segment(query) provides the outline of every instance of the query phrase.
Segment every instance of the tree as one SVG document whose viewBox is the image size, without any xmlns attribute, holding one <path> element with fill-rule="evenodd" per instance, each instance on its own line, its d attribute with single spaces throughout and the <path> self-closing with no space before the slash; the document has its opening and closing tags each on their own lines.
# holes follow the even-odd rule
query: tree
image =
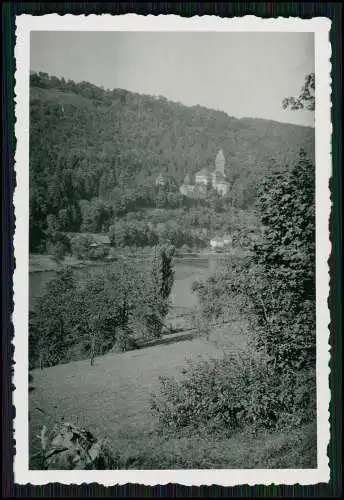
<svg viewBox="0 0 344 500">
<path fill-rule="evenodd" d="M 66 348 L 69 342 L 68 333 L 72 334 L 78 319 L 78 315 L 76 309 L 73 305 L 75 296 L 75 286 L 72 269 L 65 268 L 58 271 L 56 278 L 48 283 L 46 292 L 37 302 L 35 314 L 31 316 L 30 327 L 30 359 L 31 363 L 38 362 L 39 367 L 52 366 L 63 361 Z"/>
<path fill-rule="evenodd" d="M 97 198 L 92 198 L 90 202 L 84 200 L 81 205 L 82 215 L 82 221 L 81 230 L 87 232 L 99 232 L 108 230 L 109 221 L 112 216 L 112 208 L 108 206 L 108 204 Z"/>
<path fill-rule="evenodd" d="M 258 343 L 265 346 L 281 370 L 287 367 L 298 370 L 308 367 L 314 367 L 315 359 L 315 167 L 301 150 L 299 160 L 290 170 L 272 175 L 265 179 L 259 188 L 258 211 L 263 228 L 261 242 L 254 245 L 254 262 L 261 279 L 255 280 L 254 301 L 259 320 L 258 325 L 259 334 Z"/>
<path fill-rule="evenodd" d="M 133 271 L 123 261 L 110 271 L 106 271 L 96 276 L 92 275 L 84 276 L 83 280 L 76 280 L 72 271 L 63 267 L 54 280 L 49 281 L 46 294 L 38 299 L 34 314 L 30 318 L 30 366 L 52 366 L 59 363 L 72 360 L 73 356 L 82 357 L 89 357 L 92 366 L 96 356 L 104 353 L 116 344 L 120 344 L 121 351 L 135 346 L 129 326 L 130 319 L 137 304 L 145 300 L 144 288 L 148 286 L 146 280 L 140 280 L 140 293 L 135 292 L 138 288 Z"/>
<path fill-rule="evenodd" d="M 300 93 L 300 94 L 297 98 L 293 97 L 288 97 L 283 100 L 282 105 L 283 109 L 299 110 L 304 109 L 310 111 L 315 111 L 315 73 L 310 73 L 305 77 L 305 81 Z"/>
<path fill-rule="evenodd" d="M 69 245 L 63 241 L 62 240 L 58 240 L 54 243 L 47 242 L 47 247 L 48 253 L 50 253 L 57 263 L 58 263 L 62 262 L 65 256 L 69 249 Z"/>
<path fill-rule="evenodd" d="M 71 241 L 71 250 L 73 255 L 80 259 L 85 260 L 90 259 L 92 253 L 92 249 L 91 245 L 93 242 L 93 238 L 88 235 L 81 235 L 81 234 L 73 237 Z"/>
<path fill-rule="evenodd" d="M 169 297 L 173 287 L 174 279 L 173 259 L 175 252 L 175 247 L 171 245 L 164 245 L 155 249 L 152 263 L 150 285 L 146 293 L 146 298 L 145 302 L 146 310 L 146 321 L 154 336 L 160 337 L 165 318 L 169 310 Z"/>
<path fill-rule="evenodd" d="M 116 333 L 116 323 L 115 319 L 116 311 L 116 305 L 113 300 L 114 296 L 106 285 L 103 277 L 97 278 L 89 279 L 86 286 L 82 289 L 82 296 L 85 312 L 84 336 L 88 342 L 91 367 L 93 366 L 95 356 L 102 353 L 102 349 L 111 347 L 115 343 Z"/>
</svg>

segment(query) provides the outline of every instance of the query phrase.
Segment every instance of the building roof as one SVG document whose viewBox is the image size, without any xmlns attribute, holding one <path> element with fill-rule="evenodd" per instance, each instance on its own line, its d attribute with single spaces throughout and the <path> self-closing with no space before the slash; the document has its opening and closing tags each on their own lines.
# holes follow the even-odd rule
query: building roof
<svg viewBox="0 0 344 500">
<path fill-rule="evenodd" d="M 192 185 L 188 185 L 185 184 L 181 185 L 179 189 L 181 193 L 182 192 L 187 192 L 189 193 L 194 191 L 196 187 L 197 186 Z"/>
<path fill-rule="evenodd" d="M 110 244 L 111 241 L 110 240 L 109 236 L 101 234 L 94 233 L 96 234 L 90 234 L 90 235 L 93 239 L 96 244 Z"/>
<path fill-rule="evenodd" d="M 228 241 L 232 240 L 232 236 L 228 234 L 224 234 L 226 235 L 216 236 L 210 240 L 216 242 L 221 242 Z"/>
<path fill-rule="evenodd" d="M 210 174 L 209 170 L 205 167 L 204 166 L 201 170 L 196 173 L 196 176 L 210 176 Z"/>
<path fill-rule="evenodd" d="M 222 149 L 220 149 L 216 157 L 216 159 L 215 161 L 219 162 L 217 161 L 223 162 L 225 159 L 224 154 Z"/>
<path fill-rule="evenodd" d="M 70 239 L 72 239 L 75 237 L 81 237 L 79 236 L 91 238 L 95 243 L 100 244 L 108 244 L 112 243 L 108 235 L 100 233 L 89 233 L 85 232 L 85 233 L 65 232 L 67 233 L 63 233 Z"/>
<path fill-rule="evenodd" d="M 188 173 L 185 177 L 184 182 L 185 186 L 186 185 L 190 184 L 190 177 Z"/>
<path fill-rule="evenodd" d="M 224 245 L 224 241 L 222 239 L 218 238 L 214 238 L 210 240 L 210 244 L 213 245 L 213 244 L 220 245 Z"/>
</svg>

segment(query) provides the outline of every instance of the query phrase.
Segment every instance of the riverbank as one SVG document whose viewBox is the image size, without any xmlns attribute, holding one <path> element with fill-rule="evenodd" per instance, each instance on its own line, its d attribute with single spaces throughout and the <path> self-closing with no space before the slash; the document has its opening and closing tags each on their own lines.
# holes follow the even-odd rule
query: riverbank
<svg viewBox="0 0 344 500">
<path fill-rule="evenodd" d="M 128 258 L 136 260 L 145 260 L 151 256 L 153 249 L 151 248 L 146 248 L 142 249 L 122 249 L 115 253 L 113 251 L 111 257 L 104 260 L 81 260 L 74 256 L 65 256 L 63 260 L 58 260 L 51 255 L 47 254 L 29 254 L 29 273 L 48 272 L 55 272 L 63 266 L 69 266 L 73 268 L 78 268 L 100 266 L 115 262 L 121 258 Z M 231 248 L 230 250 L 219 252 L 207 249 L 203 251 L 186 253 L 177 251 L 176 258 L 179 259 L 194 259 L 196 260 L 201 258 L 230 256 L 238 258 L 249 255 L 245 249 L 237 248 Z"/>
<path fill-rule="evenodd" d="M 175 260 L 175 281 L 171 296 L 173 314 L 173 326 L 177 327 L 179 323 L 184 324 L 185 315 L 190 309 L 196 305 L 196 299 L 191 289 L 193 281 L 205 279 L 215 266 L 218 258 L 217 254 L 213 257 L 202 255 L 185 255 L 182 257 L 177 256 Z M 68 257 L 61 263 L 55 260 L 49 255 L 30 255 L 29 290 L 29 306 L 30 310 L 34 310 L 36 299 L 44 294 L 47 283 L 56 276 L 56 271 L 63 265 L 70 265 L 73 269 L 77 279 L 81 280 L 90 273 L 96 275 L 104 269 L 110 268 L 114 263 L 114 261 L 82 261 L 75 258 Z M 152 254 L 137 252 L 131 256 L 123 254 L 116 259 L 125 258 L 130 259 L 133 266 L 141 268 L 149 265 L 149 258 Z M 167 325 L 170 321 L 169 317 Z"/>
<path fill-rule="evenodd" d="M 133 251 L 129 252 L 121 252 L 111 258 L 103 260 L 81 260 L 74 256 L 67 256 L 62 260 L 58 260 L 51 255 L 45 254 L 29 254 L 29 273 L 46 272 L 56 271 L 63 266 L 69 266 L 73 268 L 80 268 L 92 266 L 102 266 L 116 261 L 120 258 L 128 258 L 138 260 L 146 259 L 150 257 L 152 250 L 151 248 L 150 252 L 146 251 L 142 252 Z M 202 256 L 206 256 L 206 254 L 194 253 L 182 254 L 178 255 L 179 258 L 197 258 Z"/>
</svg>

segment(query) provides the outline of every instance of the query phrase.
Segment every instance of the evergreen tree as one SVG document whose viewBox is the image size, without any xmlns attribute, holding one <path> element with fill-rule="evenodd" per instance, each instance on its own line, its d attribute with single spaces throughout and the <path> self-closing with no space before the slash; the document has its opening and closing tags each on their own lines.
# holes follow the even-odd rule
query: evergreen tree
<svg viewBox="0 0 344 500">
<path fill-rule="evenodd" d="M 173 259 L 175 252 L 175 247 L 172 245 L 165 245 L 156 248 L 152 263 L 151 276 L 151 292 L 150 297 L 151 301 L 150 306 L 152 314 L 150 320 L 151 324 L 154 329 L 155 336 L 160 336 L 165 318 L 169 310 L 169 299 L 172 289 L 174 281 L 174 276 Z"/>
</svg>

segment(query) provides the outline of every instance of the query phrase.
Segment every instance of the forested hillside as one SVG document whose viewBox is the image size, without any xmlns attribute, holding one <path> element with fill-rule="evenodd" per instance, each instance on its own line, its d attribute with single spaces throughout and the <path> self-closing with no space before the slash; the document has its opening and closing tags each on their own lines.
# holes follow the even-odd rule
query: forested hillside
<svg viewBox="0 0 344 500">
<path fill-rule="evenodd" d="M 48 231 L 106 231 L 128 213 L 154 208 L 179 209 L 190 210 L 190 202 L 179 195 L 178 189 L 187 173 L 192 174 L 205 166 L 211 167 L 218 151 L 222 147 L 226 160 L 226 172 L 231 186 L 226 205 L 246 211 L 254 200 L 256 186 L 263 173 L 273 169 L 286 168 L 296 160 L 301 147 L 310 159 L 314 160 L 314 129 L 257 119 L 235 119 L 224 113 L 199 106 L 189 107 L 158 97 L 143 95 L 119 89 L 105 90 L 85 82 L 78 84 L 41 73 L 32 73 L 30 79 L 30 251 L 45 251 Z M 155 179 L 161 171 L 168 183 L 162 193 L 155 187 Z"/>
</svg>

